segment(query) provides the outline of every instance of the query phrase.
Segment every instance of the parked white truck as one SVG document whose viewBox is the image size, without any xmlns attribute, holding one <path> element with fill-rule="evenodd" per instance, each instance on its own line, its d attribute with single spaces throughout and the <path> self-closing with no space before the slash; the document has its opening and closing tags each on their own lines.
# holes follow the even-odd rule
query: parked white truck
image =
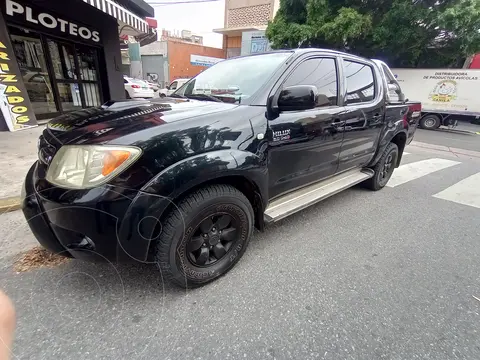
<svg viewBox="0 0 480 360">
<path fill-rule="evenodd" d="M 422 102 L 422 112 L 419 127 L 426 129 L 436 129 L 442 125 L 447 126 L 456 126 L 459 119 L 472 120 L 480 120 L 480 99 L 478 95 L 480 88 L 480 70 L 456 69 L 391 69 L 400 85 L 405 95 L 410 100 Z"/>
</svg>

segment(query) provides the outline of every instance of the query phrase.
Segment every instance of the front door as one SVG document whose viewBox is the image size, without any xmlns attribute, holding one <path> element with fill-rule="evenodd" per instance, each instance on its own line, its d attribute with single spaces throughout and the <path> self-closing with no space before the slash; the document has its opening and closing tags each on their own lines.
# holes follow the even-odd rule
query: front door
<svg viewBox="0 0 480 360">
<path fill-rule="evenodd" d="M 338 66 L 336 58 L 324 57 L 313 57 L 305 60 L 298 65 L 286 79 L 282 87 L 298 85 L 315 85 L 318 90 L 318 104 L 316 108 L 311 110 L 282 112 L 277 119 L 269 121 L 269 177 L 270 199 L 290 191 L 331 176 L 336 172 L 343 138 L 343 126 L 340 121 L 340 116 L 345 108 L 338 106 Z"/>
<path fill-rule="evenodd" d="M 379 94 L 379 83 L 380 79 L 375 75 L 374 69 L 370 63 L 343 59 L 343 70 L 346 82 L 345 113 L 342 114 L 341 119 L 345 126 L 343 143 L 339 161 L 339 165 L 338 172 L 343 171 L 353 168 L 367 165 L 373 157 L 378 146 L 381 131 L 384 125 L 385 117 L 385 107 L 383 99 L 383 94 Z"/>
</svg>

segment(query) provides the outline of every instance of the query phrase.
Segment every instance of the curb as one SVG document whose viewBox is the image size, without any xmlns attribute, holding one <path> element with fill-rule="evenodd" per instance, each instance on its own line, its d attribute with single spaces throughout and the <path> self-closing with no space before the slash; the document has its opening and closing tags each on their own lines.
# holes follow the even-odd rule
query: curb
<svg viewBox="0 0 480 360">
<path fill-rule="evenodd" d="M 476 132 L 467 130 L 447 129 L 443 128 L 439 128 L 435 130 L 438 131 L 450 133 L 454 133 L 466 135 L 479 135 L 480 133 L 480 132 Z"/>
<path fill-rule="evenodd" d="M 480 152 L 476 151 L 454 148 L 441 145 L 436 145 L 432 144 L 413 141 L 410 144 L 410 146 L 413 146 L 427 149 L 440 151 L 449 152 L 455 154 L 480 158 Z"/>
<path fill-rule="evenodd" d="M 1 214 L 18 210 L 21 208 L 21 199 L 18 195 L 13 197 L 4 198 L 0 198 L 0 214 Z"/>
</svg>

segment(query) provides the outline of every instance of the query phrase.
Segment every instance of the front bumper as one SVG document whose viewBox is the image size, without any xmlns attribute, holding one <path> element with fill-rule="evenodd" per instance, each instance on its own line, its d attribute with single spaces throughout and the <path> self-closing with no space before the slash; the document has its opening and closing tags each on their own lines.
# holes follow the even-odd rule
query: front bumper
<svg viewBox="0 0 480 360">
<path fill-rule="evenodd" d="M 150 251 L 162 225 L 157 220 L 169 204 L 156 197 L 133 190 L 108 185 L 88 190 L 69 190 L 53 187 L 44 178 L 45 167 L 37 162 L 30 169 L 25 179 L 22 204 L 22 209 L 32 232 L 42 246 L 57 254 L 92 261 L 107 261 L 122 262 L 139 261 L 143 262 L 151 261 Z"/>
</svg>

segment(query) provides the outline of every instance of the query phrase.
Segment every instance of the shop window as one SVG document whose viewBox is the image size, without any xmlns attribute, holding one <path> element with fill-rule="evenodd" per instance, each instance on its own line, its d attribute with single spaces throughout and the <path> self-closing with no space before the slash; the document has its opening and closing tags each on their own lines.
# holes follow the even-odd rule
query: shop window
<svg viewBox="0 0 480 360">
<path fill-rule="evenodd" d="M 51 118 L 59 114 L 84 108 L 101 106 L 102 102 L 101 86 L 99 82 L 98 49 L 80 44 L 75 44 L 14 26 L 9 26 L 9 31 L 16 56 L 31 103 L 36 116 L 40 119 L 45 118 Z"/>
<path fill-rule="evenodd" d="M 58 83 L 59 96 L 62 106 L 63 111 L 70 111 L 77 110 L 82 108 L 82 104 L 81 100 L 79 87 L 78 83 Z"/>
<path fill-rule="evenodd" d="M 60 44 L 49 39 L 47 41 L 49 50 L 56 79 L 63 80 L 70 80 L 77 79 L 77 73 L 75 64 L 74 47 L 64 44 Z"/>
</svg>

